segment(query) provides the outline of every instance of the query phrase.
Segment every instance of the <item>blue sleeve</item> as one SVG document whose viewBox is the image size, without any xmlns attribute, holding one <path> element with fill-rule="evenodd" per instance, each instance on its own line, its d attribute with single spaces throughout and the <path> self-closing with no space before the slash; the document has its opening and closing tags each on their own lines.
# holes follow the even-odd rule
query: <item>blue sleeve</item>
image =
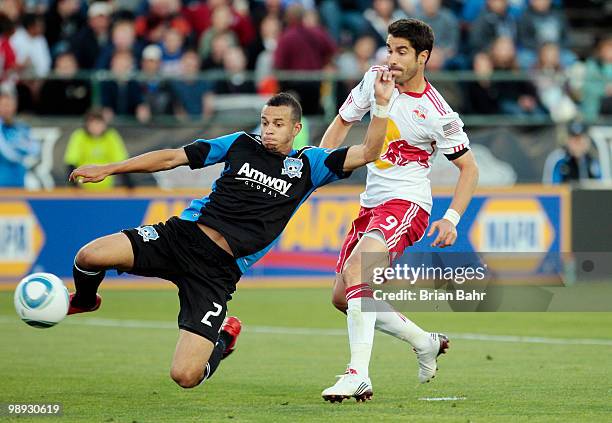
<svg viewBox="0 0 612 423">
<path fill-rule="evenodd" d="M 552 183 L 555 184 L 560 184 L 564 182 L 563 177 L 560 171 L 562 165 L 564 161 L 565 160 L 561 159 L 554 165 L 552 173 Z"/>
<path fill-rule="evenodd" d="M 190 169 L 198 169 L 207 166 L 225 161 L 228 151 L 232 145 L 244 132 L 237 132 L 232 134 L 226 135 L 221 137 L 208 140 L 202 139 L 198 139 L 184 147 L 189 163 Z"/>
<path fill-rule="evenodd" d="M 314 187 L 318 187 L 328 184 L 337 180 L 346 178 L 350 176 L 352 172 L 344 172 L 343 168 L 349 146 L 336 149 L 328 149 L 313 147 L 304 151 L 304 155 L 308 158 L 311 170 L 311 180 Z"/>
<path fill-rule="evenodd" d="M 590 169 L 594 179 L 602 180 L 601 168 L 598 161 L 599 160 L 593 159 L 591 163 L 591 169 Z"/>
</svg>

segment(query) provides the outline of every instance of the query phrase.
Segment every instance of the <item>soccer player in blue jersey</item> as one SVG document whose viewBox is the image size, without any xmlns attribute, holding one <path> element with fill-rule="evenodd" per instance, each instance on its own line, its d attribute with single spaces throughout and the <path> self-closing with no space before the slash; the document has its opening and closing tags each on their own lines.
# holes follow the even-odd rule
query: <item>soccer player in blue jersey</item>
<svg viewBox="0 0 612 423">
<path fill-rule="evenodd" d="M 222 359 L 232 352 L 241 327 L 239 319 L 233 317 L 225 318 L 229 300 L 241 275 L 271 248 L 297 209 L 316 188 L 349 176 L 352 170 L 378 159 L 385 135 L 389 102 L 395 83 L 389 71 L 379 71 L 375 85 L 376 103 L 364 142 L 360 145 L 335 149 L 306 147 L 297 151 L 292 149 L 292 142 L 301 129 L 301 106 L 292 96 L 282 93 L 271 98 L 263 108 L 261 115 L 261 136 L 240 132 L 209 140 L 199 139 L 183 148 L 154 151 L 121 162 L 98 166 L 83 166 L 73 171 L 69 178 L 74 181 L 98 182 L 111 175 L 135 172 L 153 172 L 171 169 L 183 165 L 196 169 L 217 163 L 225 163 L 224 170 L 207 197 L 194 200 L 182 214 L 163 223 L 135 228 L 94 240 L 80 249 L 75 258 L 73 270 L 76 292 L 71 295 L 69 314 L 98 310 L 101 302 L 97 290 L 108 269 L 144 276 L 160 277 L 175 283 L 179 290 L 180 310 L 178 318 L 179 336 L 170 372 L 173 380 L 182 387 L 191 388 L 210 378 Z"/>
</svg>

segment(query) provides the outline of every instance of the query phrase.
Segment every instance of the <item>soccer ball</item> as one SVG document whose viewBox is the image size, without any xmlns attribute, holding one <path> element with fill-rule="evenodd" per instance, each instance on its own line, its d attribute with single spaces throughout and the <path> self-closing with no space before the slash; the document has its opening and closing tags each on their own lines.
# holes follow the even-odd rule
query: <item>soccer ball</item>
<svg viewBox="0 0 612 423">
<path fill-rule="evenodd" d="M 69 306 L 69 296 L 68 291 L 59 277 L 49 273 L 34 273 L 23 278 L 16 288 L 14 296 L 14 305 L 17 313 L 24 322 L 31 326 L 39 328 L 46 328 L 54 326 L 62 320 L 67 314 Z"/>
</svg>

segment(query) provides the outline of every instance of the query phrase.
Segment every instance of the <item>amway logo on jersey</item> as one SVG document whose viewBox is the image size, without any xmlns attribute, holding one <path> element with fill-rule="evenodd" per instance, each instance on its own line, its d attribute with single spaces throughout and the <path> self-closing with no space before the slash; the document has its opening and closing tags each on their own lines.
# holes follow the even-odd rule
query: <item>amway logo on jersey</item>
<svg viewBox="0 0 612 423">
<path fill-rule="evenodd" d="M 281 179 L 272 177 L 251 167 L 247 161 L 241 168 L 237 174 L 246 176 L 242 178 L 238 177 L 235 179 L 244 180 L 246 184 L 256 188 L 276 197 L 276 193 L 288 197 L 287 192 L 292 185 L 293 184 Z M 270 189 L 268 191 L 264 188 Z"/>
</svg>

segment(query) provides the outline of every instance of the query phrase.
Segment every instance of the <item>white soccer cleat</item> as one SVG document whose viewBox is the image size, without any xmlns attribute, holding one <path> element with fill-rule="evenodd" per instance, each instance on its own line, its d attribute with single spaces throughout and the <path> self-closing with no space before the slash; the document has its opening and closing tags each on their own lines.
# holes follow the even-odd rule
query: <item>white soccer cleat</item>
<svg viewBox="0 0 612 423">
<path fill-rule="evenodd" d="M 431 381 L 435 377 L 437 369 L 437 358 L 440 354 L 444 354 L 449 347 L 450 341 L 446 335 L 438 333 L 429 333 L 430 346 L 425 349 L 419 350 L 414 349 L 416 353 L 419 366 L 418 376 L 420 383 L 426 383 Z"/>
<path fill-rule="evenodd" d="M 339 379 L 333 386 L 326 389 L 321 394 L 324 400 L 332 403 L 337 402 L 341 402 L 345 399 L 353 397 L 359 402 L 364 402 L 367 400 L 371 400 L 373 393 L 371 381 L 369 378 L 358 375 L 356 371 L 350 368 L 342 375 L 338 375 Z"/>
</svg>

